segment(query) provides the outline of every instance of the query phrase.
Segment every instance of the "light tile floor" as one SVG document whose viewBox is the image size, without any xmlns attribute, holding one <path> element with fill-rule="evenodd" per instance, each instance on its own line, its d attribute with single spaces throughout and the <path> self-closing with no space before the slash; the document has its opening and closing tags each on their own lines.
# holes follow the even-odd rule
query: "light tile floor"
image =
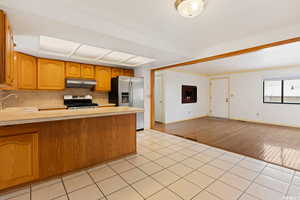
<svg viewBox="0 0 300 200">
<path fill-rule="evenodd" d="M 40 183 L 30 185 L 8 193 L 0 194 L 0 200 L 114 200 L 226 200 L 300 200 L 300 173 L 295 171 L 215 148 L 182 138 L 152 130 L 146 130 L 137 134 L 137 148 L 138 154 L 83 170 L 55 179 Z"/>
</svg>

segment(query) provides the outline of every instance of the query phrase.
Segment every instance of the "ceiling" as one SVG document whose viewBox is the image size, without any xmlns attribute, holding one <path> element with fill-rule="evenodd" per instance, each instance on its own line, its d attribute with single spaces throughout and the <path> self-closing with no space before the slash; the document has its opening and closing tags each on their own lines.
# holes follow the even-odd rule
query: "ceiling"
<svg viewBox="0 0 300 200">
<path fill-rule="evenodd" d="M 48 56 L 53 56 L 64 60 L 71 59 L 79 61 L 88 62 L 92 62 L 96 64 L 105 63 L 112 65 L 129 66 L 134 67 L 139 66 L 145 64 L 154 62 L 155 60 L 148 58 L 122 52 L 86 45 L 69 41 L 46 36 L 40 36 L 39 47 L 37 51 L 39 57 Z"/>
<path fill-rule="evenodd" d="M 300 0 L 277 1 L 271 0 L 255 0 L 247 1 L 225 0 L 220 1 L 214 0 L 208 0 L 204 12 L 198 17 L 191 19 L 181 17 L 174 8 L 174 0 L 138 0 L 122 1 L 112 0 L 108 1 L 94 0 L 85 1 L 79 0 L 28 0 L 24 1 L 16 0 L 0 0 L 0 8 L 7 12 L 14 31 L 18 50 L 36 55 L 39 48 L 39 36 L 43 35 L 87 45 L 154 59 L 153 63 L 141 65 L 147 67 L 158 67 L 199 58 L 267 43 L 292 38 L 300 35 Z"/>
<path fill-rule="evenodd" d="M 206 62 L 174 68 L 177 71 L 189 72 L 194 73 L 206 75 L 212 75 L 225 73 L 232 72 L 236 72 L 252 70 L 258 70 L 268 68 L 300 67 L 300 42 L 292 43 L 273 47 L 253 52 L 225 58 Z"/>
</svg>

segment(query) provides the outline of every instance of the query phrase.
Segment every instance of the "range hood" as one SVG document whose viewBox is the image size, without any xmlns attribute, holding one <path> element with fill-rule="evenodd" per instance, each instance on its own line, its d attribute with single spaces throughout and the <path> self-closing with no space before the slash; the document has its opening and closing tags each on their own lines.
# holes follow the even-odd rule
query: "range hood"
<svg viewBox="0 0 300 200">
<path fill-rule="evenodd" d="M 91 89 L 95 87 L 96 85 L 96 80 L 92 80 L 80 79 L 66 79 L 66 88 L 89 88 Z"/>
</svg>

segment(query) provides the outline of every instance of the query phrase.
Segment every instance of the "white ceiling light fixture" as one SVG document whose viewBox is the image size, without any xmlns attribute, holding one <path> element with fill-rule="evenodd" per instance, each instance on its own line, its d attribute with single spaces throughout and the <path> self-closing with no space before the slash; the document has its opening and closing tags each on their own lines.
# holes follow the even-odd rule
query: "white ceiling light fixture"
<svg viewBox="0 0 300 200">
<path fill-rule="evenodd" d="M 204 4 L 205 4 L 203 0 L 176 0 L 175 4 L 176 8 L 180 15 L 184 17 L 191 18 L 195 17 L 202 13 L 202 12 L 204 9 Z"/>
</svg>

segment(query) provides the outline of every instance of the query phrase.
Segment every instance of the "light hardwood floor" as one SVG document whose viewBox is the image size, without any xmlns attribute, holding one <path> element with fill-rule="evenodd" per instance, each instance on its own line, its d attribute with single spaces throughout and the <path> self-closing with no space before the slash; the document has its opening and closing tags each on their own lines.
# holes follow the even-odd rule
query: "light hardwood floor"
<svg viewBox="0 0 300 200">
<path fill-rule="evenodd" d="M 255 158 L 292 169 L 300 170 L 300 128 L 294 128 L 261 124 L 238 121 L 221 119 L 210 118 L 202 118 L 175 123 L 167 124 L 156 123 L 154 129 L 171 134 L 198 141 L 198 142 L 226 150 Z"/>
</svg>

